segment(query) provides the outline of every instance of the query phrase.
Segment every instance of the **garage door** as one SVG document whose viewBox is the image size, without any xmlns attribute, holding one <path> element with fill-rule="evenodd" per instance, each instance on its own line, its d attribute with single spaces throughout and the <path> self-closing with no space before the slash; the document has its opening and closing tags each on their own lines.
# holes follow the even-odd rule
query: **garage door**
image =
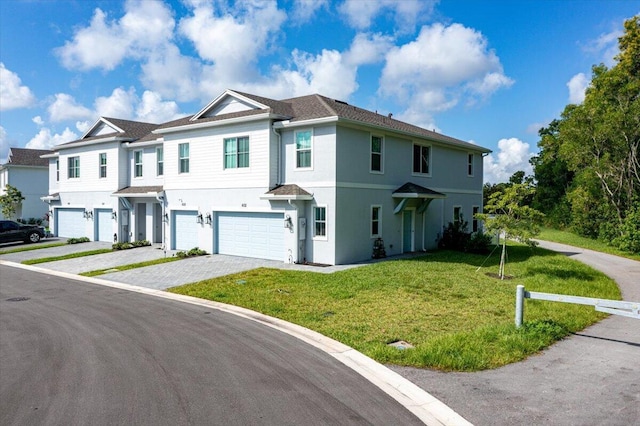
<svg viewBox="0 0 640 426">
<path fill-rule="evenodd" d="M 277 260 L 283 260 L 285 256 L 284 249 L 284 237 L 283 214 L 275 213 L 250 213 L 228 212 L 218 212 L 217 217 L 217 252 L 223 254 Z"/>
<path fill-rule="evenodd" d="M 198 247 L 198 229 L 199 225 L 196 220 L 197 218 L 197 211 L 175 211 L 173 214 L 173 220 L 172 233 L 173 249 L 178 250 L 189 250 L 195 247 Z"/>
<path fill-rule="evenodd" d="M 83 216 L 84 209 L 78 209 L 60 208 L 56 210 L 56 220 L 57 236 L 68 238 L 75 238 L 88 236 L 86 234 L 86 224 L 87 220 Z"/>
<path fill-rule="evenodd" d="M 97 238 L 97 241 L 102 241 L 109 242 L 113 241 L 113 229 L 112 225 L 113 221 L 111 217 L 112 211 L 111 209 L 97 209 L 95 215 L 95 222 Z"/>
</svg>

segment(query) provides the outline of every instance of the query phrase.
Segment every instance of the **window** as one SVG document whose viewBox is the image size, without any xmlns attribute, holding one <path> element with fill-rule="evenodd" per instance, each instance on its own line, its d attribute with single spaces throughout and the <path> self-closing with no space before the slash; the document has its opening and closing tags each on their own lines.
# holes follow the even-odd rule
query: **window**
<svg viewBox="0 0 640 426">
<path fill-rule="evenodd" d="M 459 224 L 462 219 L 461 207 L 459 206 L 454 206 L 453 213 L 453 221 L 454 225 L 459 225 Z"/>
<path fill-rule="evenodd" d="M 189 173 L 189 143 L 182 143 L 178 145 L 179 151 L 179 173 Z"/>
<path fill-rule="evenodd" d="M 470 153 L 469 155 L 468 153 L 468 166 L 467 164 L 468 171 L 467 169 L 468 175 L 469 177 L 473 177 L 474 173 L 474 155 Z"/>
<path fill-rule="evenodd" d="M 312 130 L 306 130 L 304 131 L 299 131 L 295 133 L 296 149 L 296 168 L 312 168 Z"/>
<path fill-rule="evenodd" d="M 78 156 L 74 157 L 69 157 L 68 160 L 68 178 L 79 178 L 80 176 L 80 161 Z"/>
<path fill-rule="evenodd" d="M 160 147 L 156 148 L 156 158 L 157 168 L 156 170 L 157 176 L 161 176 L 164 174 L 163 171 L 164 160 L 163 159 L 163 147 Z"/>
<path fill-rule="evenodd" d="M 99 178 L 106 178 L 107 176 L 107 154 L 105 153 L 100 153 L 99 156 Z"/>
<path fill-rule="evenodd" d="M 233 168 L 244 168 L 249 167 L 249 137 L 240 137 L 238 138 L 228 138 L 224 139 L 224 169 Z"/>
<path fill-rule="evenodd" d="M 320 206 L 314 206 L 314 237 L 326 238 L 326 207 Z"/>
<path fill-rule="evenodd" d="M 371 138 L 370 169 L 371 172 L 383 172 L 383 138 L 379 136 L 372 136 Z"/>
<path fill-rule="evenodd" d="M 477 206 L 473 206 L 473 211 L 472 228 L 472 232 L 477 232 L 479 229 L 478 222 L 478 218 L 477 220 L 476 216 L 479 212 L 479 207 Z"/>
<path fill-rule="evenodd" d="M 56 179 L 57 183 L 59 181 L 60 171 L 60 166 L 59 159 L 56 159 Z"/>
<path fill-rule="evenodd" d="M 422 145 L 414 144 L 413 147 L 413 172 L 421 174 L 430 174 L 430 151 L 431 147 Z"/>
<path fill-rule="evenodd" d="M 140 150 L 136 150 L 138 151 L 134 151 L 134 176 L 137 177 L 142 177 L 143 175 L 143 152 Z"/>
<path fill-rule="evenodd" d="M 381 237 L 381 206 L 371 206 L 371 237 L 374 238 Z"/>
</svg>

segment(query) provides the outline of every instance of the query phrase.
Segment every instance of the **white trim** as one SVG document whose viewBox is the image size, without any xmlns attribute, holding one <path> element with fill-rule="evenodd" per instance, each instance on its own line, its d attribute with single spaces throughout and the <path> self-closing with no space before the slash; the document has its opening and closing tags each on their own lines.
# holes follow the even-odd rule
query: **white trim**
<svg viewBox="0 0 640 426">
<path fill-rule="evenodd" d="M 370 165 L 369 172 L 372 174 L 380 174 L 380 175 L 384 174 L 385 152 L 385 136 L 378 134 L 370 133 L 369 142 L 369 161 Z M 380 155 L 380 170 L 373 170 L 372 165 L 372 160 L 374 152 L 372 151 L 373 137 L 381 139 L 380 153 L 374 153 Z"/>
<path fill-rule="evenodd" d="M 41 155 L 40 158 L 47 159 L 52 158 L 56 158 L 60 156 L 59 152 L 51 152 L 53 153 L 45 154 Z"/>
<path fill-rule="evenodd" d="M 325 124 L 334 123 L 338 122 L 338 116 L 331 116 L 329 117 L 319 118 L 313 119 L 296 121 L 292 122 L 289 120 L 280 121 L 273 124 L 273 128 L 277 130 L 282 129 L 302 127 L 306 127 Z"/>
<path fill-rule="evenodd" d="M 370 238 L 381 238 L 382 236 L 382 205 L 376 204 L 370 206 L 370 219 L 369 226 L 370 234 Z M 377 234 L 373 234 L 372 230 L 373 220 L 373 214 L 374 208 L 378 208 L 378 216 L 377 220 L 378 224 L 378 232 Z"/>
<path fill-rule="evenodd" d="M 190 160 L 191 151 L 190 146 L 190 142 L 182 142 L 177 144 L 178 152 L 178 165 L 177 169 L 178 175 L 186 175 L 190 174 L 191 169 Z M 188 156 L 186 157 L 181 157 L 180 150 L 181 145 L 186 145 L 188 150 Z M 186 171 L 181 171 L 182 162 L 183 158 L 187 160 L 188 170 Z"/>
<path fill-rule="evenodd" d="M 295 166 L 294 170 L 299 171 L 313 171 L 314 167 L 314 127 L 306 128 L 299 129 L 294 131 L 293 141 L 295 153 Z M 311 138 L 310 143 L 311 145 L 309 150 L 310 152 L 310 167 L 298 167 L 298 157 L 297 138 L 297 134 L 303 132 L 307 132 L 308 130 L 311 134 Z"/>
<path fill-rule="evenodd" d="M 149 141 L 142 142 L 130 141 L 123 143 L 124 147 L 131 150 L 131 149 L 135 149 L 147 147 L 157 145 L 161 145 L 165 142 L 164 141 L 161 136 L 157 138 L 157 139 Z"/>
<path fill-rule="evenodd" d="M 328 241 L 328 209 L 326 204 L 318 204 L 312 206 L 312 230 L 313 240 L 322 241 Z M 325 235 L 316 235 L 316 217 L 315 212 L 317 208 L 323 208 L 325 213 L 325 217 L 324 221 L 325 227 Z"/>
<path fill-rule="evenodd" d="M 119 136 L 114 136 L 108 138 L 93 140 L 89 141 L 83 140 L 57 145 L 53 148 L 57 151 L 63 149 L 79 147 L 83 147 L 87 146 L 110 142 L 129 142 L 130 138 Z"/>
<path fill-rule="evenodd" d="M 228 96 L 239 99 L 253 106 L 257 109 L 268 109 L 268 106 L 240 94 L 230 89 L 226 89 L 223 93 L 218 96 L 202 109 L 193 116 L 189 121 L 195 121 L 201 118 L 204 114 L 212 109 L 212 108 L 226 97 Z"/>
<path fill-rule="evenodd" d="M 85 133 L 81 138 L 82 139 L 83 139 L 89 135 L 93 130 L 95 130 L 99 123 L 103 123 L 108 125 L 108 126 L 112 128 L 119 133 L 124 133 L 124 130 L 113 124 L 103 117 L 100 117 Z"/>
<path fill-rule="evenodd" d="M 133 151 L 133 178 L 136 179 L 142 179 L 144 176 L 144 151 L 141 149 L 137 149 Z M 138 163 L 136 161 L 136 153 L 140 153 L 140 161 L 139 166 L 140 164 L 141 171 L 140 175 L 137 175 L 137 167 Z"/>
<path fill-rule="evenodd" d="M 475 156 L 473 153 L 469 152 L 467 154 L 467 177 L 474 177 L 475 173 Z M 469 173 L 469 166 L 471 166 L 471 173 Z M 471 159 L 471 162 L 469 162 L 469 159 Z"/>
<path fill-rule="evenodd" d="M 402 246 L 401 253 L 411 252 L 415 251 L 415 241 L 416 225 L 415 221 L 416 217 L 415 207 L 409 207 L 402 210 L 402 225 L 401 238 Z M 405 212 L 411 212 L 411 229 L 410 227 L 411 234 L 411 246 L 409 250 L 405 250 L 404 243 L 405 215 L 404 217 Z"/>
<path fill-rule="evenodd" d="M 281 116 L 269 113 L 264 113 L 262 114 L 257 114 L 245 116 L 226 119 L 207 121 L 207 122 L 188 124 L 166 128 L 153 130 L 151 133 L 160 134 L 172 133 L 218 126 L 223 126 L 245 122 L 276 118 L 281 118 Z"/>
<path fill-rule="evenodd" d="M 412 141 L 411 152 L 412 156 L 411 161 L 411 172 L 412 176 L 421 177 L 432 177 L 432 166 L 433 150 L 432 144 Z M 429 154 L 427 167 L 428 169 L 427 173 L 418 172 L 414 171 L 414 166 L 415 160 L 414 155 L 415 155 L 414 151 L 416 145 L 421 147 L 425 147 L 429 148 Z"/>
<path fill-rule="evenodd" d="M 398 185 L 390 185 L 374 184 L 351 182 L 336 182 L 326 181 L 324 182 L 310 182 L 305 184 L 305 189 L 310 188 L 340 188 L 363 189 L 386 190 L 393 190 L 398 189 Z M 482 190 L 468 190 L 453 188 L 448 188 L 434 187 L 428 186 L 431 190 L 447 194 L 465 194 L 482 195 Z M 290 183 L 294 183 L 292 182 L 285 182 L 285 184 Z"/>
</svg>

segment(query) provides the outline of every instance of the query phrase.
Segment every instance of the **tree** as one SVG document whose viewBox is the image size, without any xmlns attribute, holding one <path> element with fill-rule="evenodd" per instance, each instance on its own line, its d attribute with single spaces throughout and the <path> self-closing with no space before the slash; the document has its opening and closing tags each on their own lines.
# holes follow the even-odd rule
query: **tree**
<svg viewBox="0 0 640 426">
<path fill-rule="evenodd" d="M 5 193 L 2 195 L 0 195 L 0 210 L 4 216 L 8 219 L 13 219 L 16 213 L 17 208 L 25 198 L 23 197 L 21 192 L 16 188 L 8 184 L 7 184 L 5 188 Z"/>
<path fill-rule="evenodd" d="M 484 209 L 486 213 L 475 215 L 479 219 L 484 221 L 484 228 L 489 232 L 498 232 L 503 238 L 499 275 L 504 280 L 506 257 L 506 239 L 514 239 L 535 247 L 536 242 L 531 239 L 540 232 L 540 223 L 544 215 L 526 204 L 526 200 L 533 196 L 536 188 L 529 182 L 524 183 L 515 183 L 505 187 L 502 191 L 493 193 Z"/>
</svg>

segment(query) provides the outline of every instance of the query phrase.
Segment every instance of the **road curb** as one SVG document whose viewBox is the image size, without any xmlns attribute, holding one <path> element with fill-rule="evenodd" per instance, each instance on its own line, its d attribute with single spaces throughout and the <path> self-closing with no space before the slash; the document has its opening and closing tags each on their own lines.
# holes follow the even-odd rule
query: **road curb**
<svg viewBox="0 0 640 426">
<path fill-rule="evenodd" d="M 405 407 L 427 425 L 450 426 L 471 426 L 469 422 L 449 407 L 415 384 L 381 364 L 350 347 L 314 331 L 286 321 L 268 316 L 248 309 L 226 304 L 139 286 L 115 282 L 98 278 L 82 276 L 64 272 L 50 270 L 39 267 L 0 260 L 0 265 L 12 267 L 104 286 L 121 289 L 219 310 L 257 322 L 280 331 L 305 342 L 330 355 L 365 378 Z"/>
</svg>

